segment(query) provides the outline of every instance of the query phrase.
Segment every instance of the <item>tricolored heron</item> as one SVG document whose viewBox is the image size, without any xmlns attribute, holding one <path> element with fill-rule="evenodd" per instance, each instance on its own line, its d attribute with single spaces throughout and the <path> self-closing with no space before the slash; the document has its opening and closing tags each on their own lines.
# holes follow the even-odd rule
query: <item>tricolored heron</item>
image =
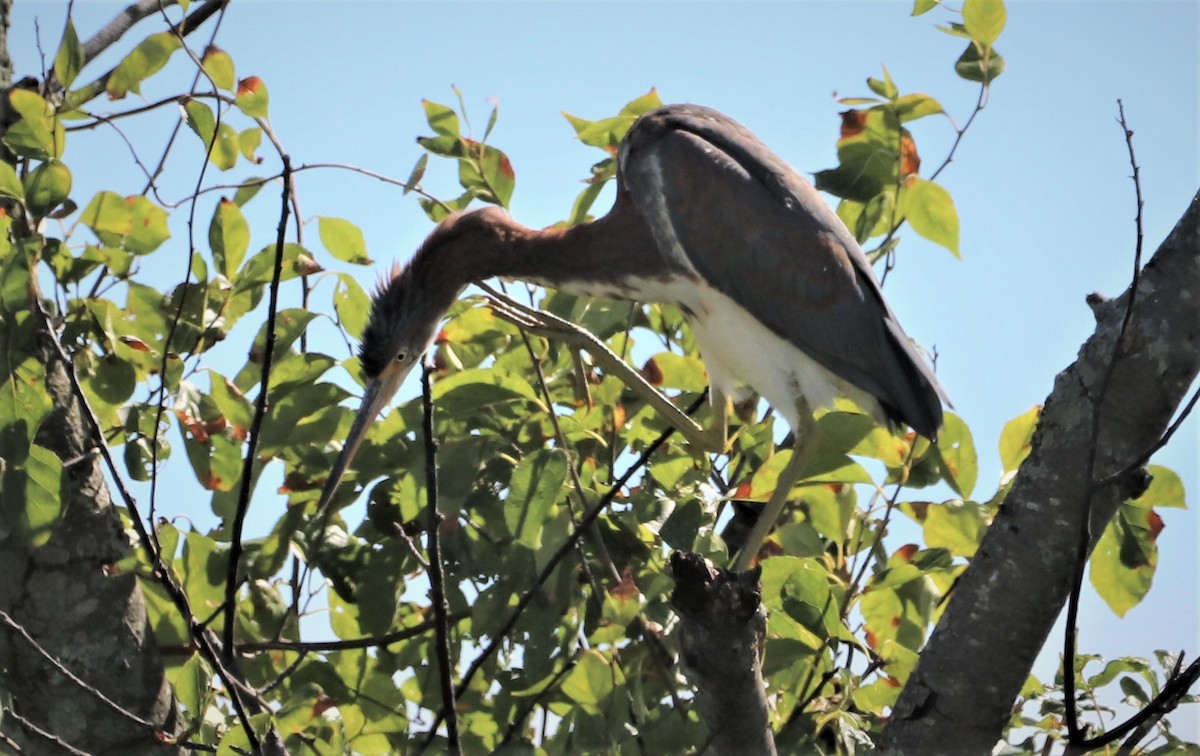
<svg viewBox="0 0 1200 756">
<path fill-rule="evenodd" d="M 432 342 L 444 313 L 469 283 L 502 275 L 583 295 L 674 304 L 686 315 L 708 370 L 715 426 L 705 431 L 648 385 L 632 387 L 659 397 L 651 400 L 691 441 L 708 451 L 725 449 L 727 400 L 745 395 L 744 385 L 756 390 L 788 421 L 795 435 L 794 450 L 761 517 L 742 548 L 734 567 L 745 570 L 773 525 L 814 448 L 814 409 L 829 405 L 841 393 L 880 420 L 904 424 L 932 440 L 941 424 L 943 393 L 932 371 L 902 330 L 856 240 L 810 184 L 741 124 L 710 108 L 687 104 L 665 106 L 638 118 L 618 147 L 616 203 L 605 217 L 575 227 L 535 230 L 522 226 L 496 207 L 448 217 L 434 229 L 408 265 L 397 268 L 376 294 L 359 353 L 368 384 L 360 410 L 322 494 L 320 508 L 328 503 L 370 426 Z M 507 311 L 504 316 L 552 332 L 580 332 L 536 310 Z M 598 340 L 585 337 L 584 345 L 610 367 L 616 359 Z"/>
</svg>

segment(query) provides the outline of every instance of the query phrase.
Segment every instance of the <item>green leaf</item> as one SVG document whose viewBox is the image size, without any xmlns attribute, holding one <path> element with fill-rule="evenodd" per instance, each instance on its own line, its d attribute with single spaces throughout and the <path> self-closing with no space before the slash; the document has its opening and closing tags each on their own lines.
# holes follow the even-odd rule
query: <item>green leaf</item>
<svg viewBox="0 0 1200 756">
<path fill-rule="evenodd" d="M 227 122 L 221 122 L 217 128 L 216 140 L 209 153 L 209 159 L 222 171 L 228 170 L 235 165 L 241 150 L 238 131 Z"/>
<path fill-rule="evenodd" d="M 354 278 L 347 274 L 338 274 L 338 282 L 334 294 L 334 307 L 341 325 L 353 339 L 360 339 L 368 321 L 370 310 L 370 298 Z"/>
<path fill-rule="evenodd" d="M 528 382 L 519 376 L 497 368 L 481 369 L 463 370 L 435 383 L 432 392 L 434 400 L 439 402 L 439 409 L 446 415 L 474 413 L 485 407 L 513 401 L 522 401 L 532 403 L 543 412 L 548 411 Z"/>
<path fill-rule="evenodd" d="M 19 541 L 32 547 L 43 546 L 49 539 L 53 529 L 63 511 L 62 482 L 63 464 L 54 453 L 42 446 L 33 443 L 28 449 L 28 455 L 22 463 L 8 466 L 4 469 L 1 488 L 3 501 L 0 505 L 0 514 Z"/>
<path fill-rule="evenodd" d="M 507 208 L 511 200 L 515 185 L 515 173 L 507 156 L 501 151 L 489 145 L 483 145 L 479 164 L 482 177 L 492 192 L 497 203 L 501 206 Z"/>
<path fill-rule="evenodd" d="M 589 649 L 583 652 L 577 664 L 564 679 L 561 685 L 562 693 L 588 711 L 599 714 L 605 701 L 614 691 L 614 678 L 618 673 L 608 660 L 596 649 Z"/>
<path fill-rule="evenodd" d="M 201 64 L 205 72 L 217 88 L 233 92 L 236 82 L 234 62 L 229 54 L 214 45 L 209 45 L 204 53 Z"/>
<path fill-rule="evenodd" d="M 843 136 L 838 141 L 839 167 L 817 172 L 814 176 L 817 188 L 845 199 L 867 202 L 887 188 L 895 185 L 899 166 L 898 146 L 900 141 L 900 125 L 895 113 L 881 107 L 863 111 L 855 111 L 853 116 L 843 115 Z M 849 131 L 846 126 L 849 118 L 855 119 Z"/>
<path fill-rule="evenodd" d="M 247 116 L 253 118 L 266 118 L 268 114 L 269 100 L 269 92 L 264 82 L 258 76 L 250 76 L 238 81 L 236 96 L 236 105 Z"/>
<path fill-rule="evenodd" d="M 180 39 L 174 34 L 169 32 L 160 32 L 151 35 L 138 44 L 114 69 L 108 79 L 106 86 L 107 94 L 113 99 L 120 99 L 130 92 L 139 93 L 141 82 L 163 68 L 173 53 L 181 47 Z"/>
<path fill-rule="evenodd" d="M 214 263 L 219 273 L 231 281 L 242 263 L 250 241 L 250 231 L 246 220 L 238 205 L 233 201 L 222 198 L 215 209 L 209 228 L 208 237 Z"/>
<path fill-rule="evenodd" d="M 869 88 L 876 94 L 888 100 L 894 100 L 898 95 L 898 90 L 891 78 L 885 65 L 883 71 L 884 78 L 882 80 L 868 77 L 867 82 Z"/>
<path fill-rule="evenodd" d="M 122 241 L 122 246 L 132 254 L 141 255 L 151 253 L 170 237 L 168 226 L 168 213 L 147 197 L 140 195 L 135 195 L 123 200 L 130 210 L 131 220 L 131 231 Z"/>
<path fill-rule="evenodd" d="M 971 41 L 955 64 L 955 70 L 961 78 L 971 81 L 988 84 L 1004 72 L 1006 65 L 1004 59 L 992 48 L 986 48 L 981 51 L 977 42 Z"/>
<path fill-rule="evenodd" d="M 898 97 L 893 106 L 902 123 L 908 122 L 932 115 L 945 112 L 943 108 L 938 101 L 929 95 L 918 93 L 913 93 Z"/>
<path fill-rule="evenodd" d="M 953 555 L 968 558 L 973 557 L 989 521 L 983 507 L 976 503 L 952 500 L 939 504 L 930 504 L 926 510 L 923 524 L 926 545 L 931 548 L 947 548 Z"/>
<path fill-rule="evenodd" d="M 207 662 L 197 653 L 193 653 L 183 665 L 170 667 L 167 671 L 168 678 L 173 685 L 176 697 L 181 705 L 189 714 L 194 722 L 200 720 L 203 716 L 212 692 L 211 682 L 213 674 Z"/>
<path fill-rule="evenodd" d="M 655 87 L 651 88 L 647 93 L 630 101 L 623 106 L 620 111 L 620 116 L 632 116 L 636 117 L 656 109 L 662 107 L 663 103 Z"/>
<path fill-rule="evenodd" d="M 1002 468 L 1005 473 L 1010 473 L 1016 471 L 1022 462 L 1028 455 L 1031 449 L 1031 441 L 1040 417 L 1041 405 L 1035 405 L 1031 409 L 1007 422 L 1002 430 L 999 441 L 999 452 Z"/>
<path fill-rule="evenodd" d="M 54 158 L 39 165 L 24 178 L 24 194 L 26 203 L 32 213 L 37 216 L 44 216 L 66 200 L 72 185 L 71 173 L 65 164 Z"/>
<path fill-rule="evenodd" d="M 946 248 L 957 258 L 962 259 L 959 250 L 959 220 L 951 195 L 942 187 L 930 181 L 912 175 L 906 182 L 900 196 L 900 212 L 918 234 Z"/>
<path fill-rule="evenodd" d="M 702 360 L 694 354 L 690 355 L 682 355 L 671 352 L 660 352 L 650 358 L 661 373 L 661 386 L 692 392 L 700 392 L 704 390 L 708 383 L 705 366 Z"/>
<path fill-rule="evenodd" d="M 458 139 L 461 133 L 458 115 L 449 107 L 423 98 L 422 103 L 428 124 L 437 134 Z"/>
<path fill-rule="evenodd" d="M 1142 495 L 1135 500 L 1138 507 L 1151 508 L 1163 507 L 1172 508 L 1186 508 L 1186 496 L 1182 479 L 1177 473 L 1170 469 L 1159 465 L 1148 465 L 1147 472 L 1153 477 L 1150 485 Z"/>
<path fill-rule="evenodd" d="M 68 17 L 60 45 L 55 57 L 54 68 L 55 77 L 64 89 L 68 89 L 78 75 L 84 64 L 84 54 L 75 29 L 72 18 Z"/>
<path fill-rule="evenodd" d="M 568 466 L 565 454 L 560 449 L 541 449 L 523 458 L 514 470 L 510 484 L 510 492 L 505 504 L 504 512 L 509 529 L 518 542 L 534 550 L 540 548 L 542 528 L 550 509 L 557 500 L 567 478 Z"/>
<path fill-rule="evenodd" d="M 181 569 L 184 587 L 194 611 L 203 616 L 209 616 L 223 603 L 226 571 L 228 556 L 228 547 L 218 545 L 212 538 L 197 532 L 186 532 L 184 536 L 184 544 Z M 215 623 L 214 629 L 224 623 L 223 617 Z"/>
<path fill-rule="evenodd" d="M 424 175 L 428 163 L 429 153 L 422 153 L 418 159 L 404 185 L 402 194 L 406 195 L 418 186 Z"/>
<path fill-rule="evenodd" d="M 108 191 L 101 191 L 96 194 L 82 212 L 79 220 L 90 228 L 104 244 L 119 244 L 121 239 L 133 232 L 133 214 L 129 204 L 118 194 Z"/>
<path fill-rule="evenodd" d="M 216 131 L 216 119 L 212 109 L 206 104 L 196 99 L 188 99 L 183 106 L 186 123 L 200 138 L 206 149 L 212 144 Z"/>
<path fill-rule="evenodd" d="M 0 195 L 12 197 L 20 200 L 24 198 L 24 187 L 13 166 L 9 163 L 5 161 L 0 161 Z"/>
<path fill-rule="evenodd" d="M 359 227 L 344 219 L 331 217 L 318 217 L 319 234 L 322 242 L 326 249 L 337 259 L 355 264 L 371 264 L 372 260 L 368 257 L 364 237 Z"/>
<path fill-rule="evenodd" d="M 1138 604 L 1149 590 L 1157 563 L 1157 550 L 1146 529 L 1132 527 L 1126 515 L 1130 507 L 1123 505 L 1116 516 L 1111 520 L 1098 541 L 1090 561 L 1090 581 L 1097 593 L 1117 616 L 1122 617 L 1132 608 Z"/>
<path fill-rule="evenodd" d="M 21 117 L 4 131 L 3 143 L 19 156 L 43 161 L 61 157 L 65 146 L 65 130 L 53 107 L 35 92 L 24 88 L 11 88 L 7 93 L 11 109 Z"/>
<path fill-rule="evenodd" d="M 936 7 L 939 4 L 939 0 L 914 0 L 913 10 L 911 14 L 913 17 L 921 15 Z"/>
<path fill-rule="evenodd" d="M 963 23 L 966 30 L 973 40 L 985 47 L 991 47 L 999 37 L 1006 24 L 1006 10 L 1003 0 L 964 0 L 962 8 Z"/>
<path fill-rule="evenodd" d="M 971 496 L 978 477 L 978 457 L 970 430 L 966 423 L 954 413 L 946 413 L 943 427 L 938 435 L 937 449 L 942 461 L 947 480 L 960 496 L 967 498 Z"/>
<path fill-rule="evenodd" d="M 262 129 L 257 127 L 252 127 L 238 133 L 238 147 L 243 157 L 247 160 L 258 165 L 263 159 L 255 154 L 261 142 L 262 136 Z M 239 206 L 245 202 L 238 202 Z"/>
</svg>

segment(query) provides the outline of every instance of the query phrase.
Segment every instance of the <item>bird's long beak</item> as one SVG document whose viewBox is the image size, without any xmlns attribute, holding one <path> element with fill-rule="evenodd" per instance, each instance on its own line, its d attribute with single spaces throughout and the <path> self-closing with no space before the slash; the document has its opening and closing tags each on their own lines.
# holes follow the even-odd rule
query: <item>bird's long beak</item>
<svg viewBox="0 0 1200 756">
<path fill-rule="evenodd" d="M 398 390 L 415 363 L 393 363 L 380 374 L 378 378 L 367 385 L 361 406 L 346 439 L 342 451 L 325 484 L 316 510 L 321 513 L 326 508 L 336 492 L 341 480 L 358 451 L 369 429 L 378 416 L 389 403 Z"/>
</svg>

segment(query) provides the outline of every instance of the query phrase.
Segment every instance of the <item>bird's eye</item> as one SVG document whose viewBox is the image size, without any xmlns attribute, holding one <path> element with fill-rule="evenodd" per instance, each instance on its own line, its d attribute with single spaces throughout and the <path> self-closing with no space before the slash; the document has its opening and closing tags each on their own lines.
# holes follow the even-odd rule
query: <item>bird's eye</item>
<svg viewBox="0 0 1200 756">
<path fill-rule="evenodd" d="M 404 362 L 407 356 L 406 352 L 402 351 L 397 354 L 396 359 L 397 362 Z"/>
</svg>

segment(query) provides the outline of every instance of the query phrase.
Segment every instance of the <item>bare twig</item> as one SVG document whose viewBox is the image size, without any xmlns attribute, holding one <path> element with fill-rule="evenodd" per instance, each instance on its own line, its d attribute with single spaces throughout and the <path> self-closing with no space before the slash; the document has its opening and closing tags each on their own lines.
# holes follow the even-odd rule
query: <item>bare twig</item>
<svg viewBox="0 0 1200 756">
<path fill-rule="evenodd" d="M 290 206 L 291 174 L 290 156 L 283 152 L 283 188 L 273 271 L 270 287 L 260 386 L 255 405 L 255 412 L 251 423 L 239 486 L 239 495 L 232 524 L 230 551 L 226 581 L 224 606 L 226 611 L 223 641 L 223 654 L 228 663 L 234 658 L 234 632 L 236 609 L 236 594 L 239 584 L 238 571 L 240 558 L 243 550 L 242 536 L 245 518 L 249 508 L 256 452 L 268 406 L 270 380 L 276 336 L 275 329 L 278 306 L 278 300 Z"/>
<path fill-rule="evenodd" d="M 1080 728 L 1076 700 L 1076 658 L 1078 610 L 1092 536 L 1091 524 L 1092 500 L 1101 487 L 1095 483 L 1100 431 L 1101 412 L 1125 337 L 1135 307 L 1141 275 L 1143 247 L 1143 202 L 1139 171 L 1132 140 L 1133 134 L 1126 121 L 1122 101 L 1118 98 L 1119 118 L 1129 156 L 1136 199 L 1136 240 L 1131 283 L 1121 324 L 1113 345 L 1113 353 L 1100 380 L 1093 404 L 1086 471 L 1086 480 L 1090 482 L 1085 497 L 1078 538 L 1075 575 L 1068 601 L 1063 653 L 1063 675 L 1064 717 L 1070 744 L 1075 745 L 1087 739 Z"/>
<path fill-rule="evenodd" d="M 12 709 L 4 706 L 0 711 L 0 716 L 10 718 L 27 731 L 45 740 L 65 752 L 74 756 L 91 756 L 91 754 L 76 748 L 67 743 L 57 736 L 39 727 L 24 717 L 18 714 Z"/>
<path fill-rule="evenodd" d="M 440 684 L 447 729 L 448 749 L 451 754 L 461 754 L 461 744 L 459 738 L 453 679 L 453 663 L 450 653 L 448 606 L 446 597 L 440 541 L 442 516 L 438 508 L 437 471 L 437 441 L 435 437 L 433 420 L 434 410 L 430 378 L 434 368 L 427 362 L 423 362 L 422 370 L 423 433 L 424 437 L 427 510 L 429 520 L 428 543 L 431 598 L 436 622 L 436 647 Z"/>
<path fill-rule="evenodd" d="M 246 653 L 274 650 L 284 650 L 302 652 L 321 652 L 375 648 L 382 648 L 420 635 L 435 629 L 436 620 L 432 619 L 410 627 L 405 628 L 380 636 L 367 637 L 345 640 L 309 642 L 276 640 L 240 643 L 238 647 L 239 652 Z M 447 618 L 449 622 L 456 624 L 470 617 L 470 611 L 457 611 L 449 614 Z"/>
</svg>

